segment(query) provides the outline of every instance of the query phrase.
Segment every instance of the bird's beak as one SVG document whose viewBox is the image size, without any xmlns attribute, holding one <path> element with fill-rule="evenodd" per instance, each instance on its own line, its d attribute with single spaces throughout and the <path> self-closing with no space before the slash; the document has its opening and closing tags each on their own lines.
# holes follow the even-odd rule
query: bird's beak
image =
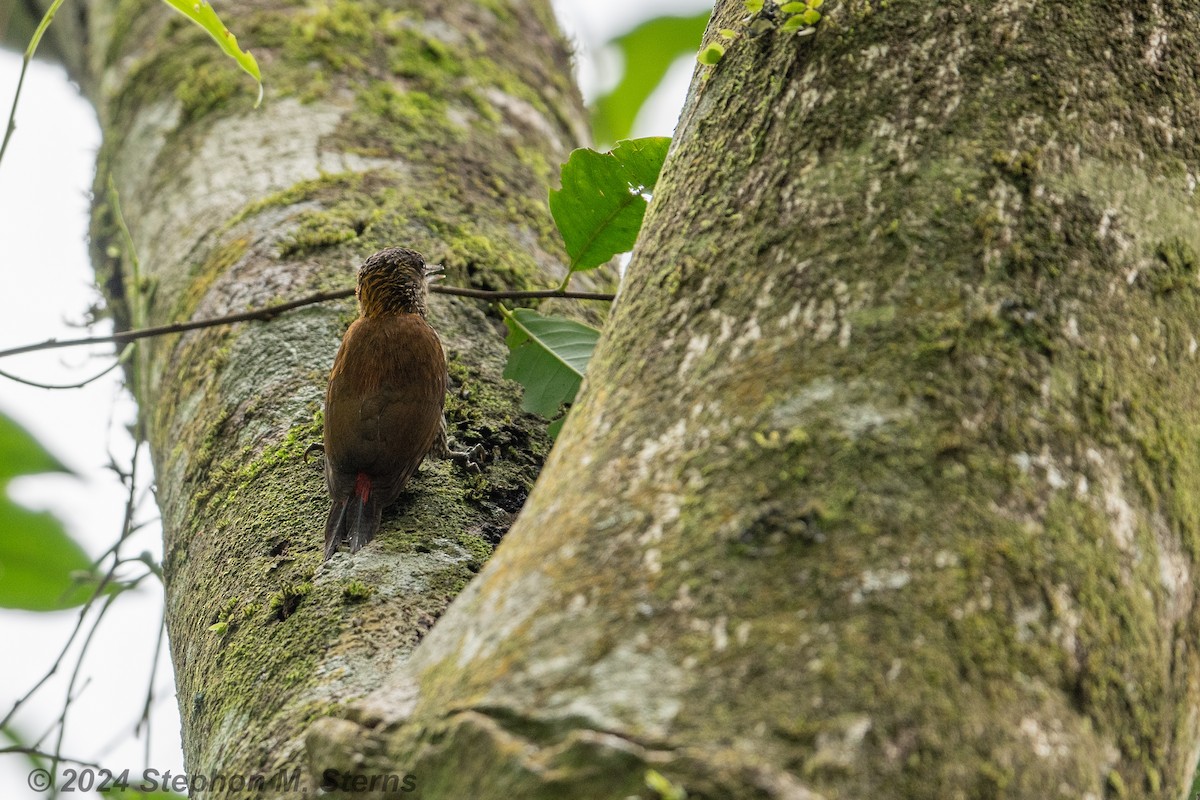
<svg viewBox="0 0 1200 800">
<path fill-rule="evenodd" d="M 432 264 L 426 264 L 424 271 L 424 275 L 427 282 L 431 282 L 443 278 L 444 267 L 442 265 Z"/>
</svg>

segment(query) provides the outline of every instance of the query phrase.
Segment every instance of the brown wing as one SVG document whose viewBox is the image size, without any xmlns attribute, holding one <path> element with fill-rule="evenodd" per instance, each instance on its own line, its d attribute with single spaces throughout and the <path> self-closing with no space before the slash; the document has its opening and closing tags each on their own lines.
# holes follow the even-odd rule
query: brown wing
<svg viewBox="0 0 1200 800">
<path fill-rule="evenodd" d="M 331 373 L 326 399 L 325 422 L 325 450 L 328 487 L 333 498 L 345 497 L 352 491 L 357 474 L 364 473 L 371 477 L 373 490 L 382 493 L 384 506 L 393 501 L 431 447 L 441 424 L 447 379 L 445 359 L 437 334 L 418 314 L 404 314 L 358 319 L 352 324 L 342 342 Z"/>
</svg>

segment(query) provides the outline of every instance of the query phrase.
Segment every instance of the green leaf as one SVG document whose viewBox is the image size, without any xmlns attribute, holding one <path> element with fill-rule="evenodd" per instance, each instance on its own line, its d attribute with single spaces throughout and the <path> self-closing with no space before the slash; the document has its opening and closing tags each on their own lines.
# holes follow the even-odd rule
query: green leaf
<svg viewBox="0 0 1200 800">
<path fill-rule="evenodd" d="M 764 4 L 764 0 L 744 0 L 744 4 L 747 11 L 752 14 L 756 14 L 762 10 Z"/>
<path fill-rule="evenodd" d="M 243 70 L 254 78 L 258 85 L 258 96 L 255 107 L 262 103 L 263 89 L 261 74 L 255 58 L 248 52 L 243 51 L 239 48 L 236 37 L 227 29 L 207 0 L 163 0 L 170 6 L 208 32 L 225 54 L 232 58 Z"/>
<path fill-rule="evenodd" d="M 647 787 L 656 792 L 661 800 L 686 800 L 687 792 L 683 788 L 672 783 L 660 773 L 651 769 L 645 773 L 645 783 Z"/>
<path fill-rule="evenodd" d="M 79 605 L 88 600 L 95 585 L 91 560 L 83 550 L 65 531 L 60 521 L 49 513 L 31 511 L 16 505 L 6 498 L 0 498 L 0 607 L 39 611 L 59 610 Z"/>
<path fill-rule="evenodd" d="M 550 419 L 558 416 L 562 407 L 574 401 L 600 332 L 596 329 L 567 318 L 541 315 L 531 310 L 520 308 L 511 311 L 501 307 L 509 333 L 506 339 L 510 354 L 503 376 L 517 381 L 525 387 L 522 408 Z M 560 423 L 552 427 L 550 435 L 557 435 Z"/>
<path fill-rule="evenodd" d="M 808 27 L 802 15 L 797 15 L 787 18 L 780 27 L 781 33 L 791 33 Z"/>
<path fill-rule="evenodd" d="M 700 64 L 708 66 L 715 66 L 723 58 L 725 51 L 725 47 L 715 42 L 709 44 L 697 54 L 697 60 Z"/>
<path fill-rule="evenodd" d="M 550 191 L 549 207 L 571 258 L 569 266 L 570 272 L 593 268 L 608 261 L 615 255 L 633 249 L 648 203 L 642 195 L 652 191 L 662 168 L 670 142 L 666 136 L 620 141 L 609 154 L 587 149 L 575 149 L 561 170 L 562 189 Z"/>
<path fill-rule="evenodd" d="M 822 17 L 820 12 L 810 8 L 801 15 L 805 23 L 809 25 L 815 25 Z"/>
<path fill-rule="evenodd" d="M 808 0 L 807 6 L 812 9 L 816 9 L 820 8 L 823 4 L 825 0 Z"/>
<path fill-rule="evenodd" d="M 49 513 L 31 511 L 15 504 L 3 492 L 3 488 L 12 478 L 20 475 L 69 470 L 26 431 L 5 415 L 0 414 L 0 607 L 40 611 L 58 610 L 81 604 L 89 598 L 94 581 L 92 561 L 79 545 L 70 538 L 59 521 Z"/>
<path fill-rule="evenodd" d="M 780 11 L 784 13 L 791 14 L 801 13 L 809 8 L 809 4 L 805 2 L 790 2 L 780 6 Z"/>
<path fill-rule="evenodd" d="M 0 412 L 0 486 L 17 475 L 51 472 L 70 473 L 70 470 L 51 454 L 30 434 L 10 418 Z"/>
<path fill-rule="evenodd" d="M 622 54 L 624 66 L 620 81 L 609 93 L 597 99 L 593 107 L 593 130 L 599 142 L 614 142 L 629 136 L 638 113 L 652 93 L 661 83 L 671 65 L 681 58 L 689 58 L 699 45 L 710 15 L 709 10 L 690 17 L 661 17 L 650 20 L 608 42 Z"/>
</svg>

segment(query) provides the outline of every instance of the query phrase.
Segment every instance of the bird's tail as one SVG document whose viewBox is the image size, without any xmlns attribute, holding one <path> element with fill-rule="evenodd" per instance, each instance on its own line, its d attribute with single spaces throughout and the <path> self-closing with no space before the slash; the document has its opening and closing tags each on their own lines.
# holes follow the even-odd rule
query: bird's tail
<svg viewBox="0 0 1200 800">
<path fill-rule="evenodd" d="M 348 543 L 352 553 L 356 552 L 373 539 L 381 524 L 382 507 L 378 494 L 372 491 L 370 479 L 365 475 L 360 473 L 357 478 L 354 493 L 343 501 L 334 500 L 327 519 L 325 534 L 325 558 L 329 560 L 342 543 Z"/>
</svg>

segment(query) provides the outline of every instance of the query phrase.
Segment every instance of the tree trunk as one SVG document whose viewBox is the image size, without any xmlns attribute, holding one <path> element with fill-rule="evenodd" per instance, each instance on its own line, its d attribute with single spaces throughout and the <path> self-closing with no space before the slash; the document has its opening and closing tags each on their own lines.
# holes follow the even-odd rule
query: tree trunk
<svg viewBox="0 0 1200 800">
<path fill-rule="evenodd" d="M 160 342 L 141 352 L 135 377 L 157 463 L 167 541 L 168 607 L 191 772 L 270 771 L 293 763 L 305 738 L 310 786 L 329 776 L 412 774 L 420 797 L 649 797 L 653 770 L 694 797 L 1184 797 L 1197 758 L 1198 624 L 1193 580 L 1200 544 L 1197 294 L 1197 37 L 1188 7 L 1154 4 L 828 2 L 815 36 L 750 31 L 741 0 L 721 0 L 707 39 L 726 27 L 740 32 L 717 67 L 699 72 L 637 251 L 577 406 L 507 541 L 416 650 L 413 645 L 481 560 L 521 497 L 544 445 L 498 378 L 500 349 L 479 306 L 439 302 L 432 313 L 472 399 L 450 409 L 466 440 L 508 444 L 477 485 L 439 464 L 428 466 L 375 548 L 319 566 L 320 479 L 298 457 L 320 427 L 314 412 L 342 319 L 322 310 Z M 265 112 L 245 114 L 242 84 L 196 34 L 155 11 L 92 24 L 105 59 L 101 175 L 115 174 L 145 274 L 109 267 L 127 318 L 141 323 L 212 314 L 347 281 L 355 259 L 385 244 L 412 243 L 464 280 L 523 285 L 553 278 L 558 263 L 540 200 L 553 163 L 578 135 L 578 109 L 543 6 L 514 0 L 390 13 L 366 4 L 228 10 L 231 24 L 261 56 L 273 89 Z M 98 232 L 114 232 L 102 207 Z"/>
<path fill-rule="evenodd" d="M 105 139 L 98 166 L 93 236 L 97 269 L 121 329 L 215 316 L 353 284 L 363 258 L 385 246 L 410 246 L 446 268 L 449 283 L 494 289 L 547 288 L 562 280 L 565 260 L 544 201 L 556 167 L 587 133 L 583 113 L 548 3 L 532 0 L 473 3 L 235 3 L 217 9 L 262 65 L 268 91 L 262 109 L 253 110 L 253 83 L 195 27 L 158 1 L 89 5 L 88 91 L 97 104 Z M 306 463 L 302 452 L 321 436 L 323 391 L 340 335 L 354 316 L 353 301 L 307 308 L 270 320 L 208 329 L 139 343 L 130 376 L 154 459 L 163 520 L 168 627 L 177 678 L 186 765 L 191 776 L 287 774 L 304 762 L 304 738 L 309 725 L 385 682 L 488 556 L 521 506 L 549 446 L 544 422 L 520 412 L 518 387 L 500 378 L 506 354 L 498 315 L 484 303 L 433 296 L 430 317 L 449 354 L 452 387 L 446 409 L 452 435 L 463 445 L 482 444 L 490 458 L 480 476 L 429 459 L 386 521 L 376 544 L 355 556 L 322 562 L 322 532 L 329 503 L 319 465 Z M 217 783 L 195 796 L 240 796 Z"/>
<path fill-rule="evenodd" d="M 1184 797 L 1197 757 L 1196 565 L 1200 528 L 1200 374 L 1193 331 L 1198 314 L 1195 164 L 1200 159 L 1194 18 L 1185 6 L 1039 3 L 830 3 L 814 37 L 746 33 L 741 0 L 725 0 L 710 28 L 742 31 L 716 69 L 699 73 L 649 217 L 583 393 L 524 511 L 500 550 L 437 626 L 373 712 L 398 724 L 360 734 L 383 750 L 372 765 L 404 764 L 435 797 L 621 797 L 637 793 L 651 767 L 694 797 Z"/>
</svg>

